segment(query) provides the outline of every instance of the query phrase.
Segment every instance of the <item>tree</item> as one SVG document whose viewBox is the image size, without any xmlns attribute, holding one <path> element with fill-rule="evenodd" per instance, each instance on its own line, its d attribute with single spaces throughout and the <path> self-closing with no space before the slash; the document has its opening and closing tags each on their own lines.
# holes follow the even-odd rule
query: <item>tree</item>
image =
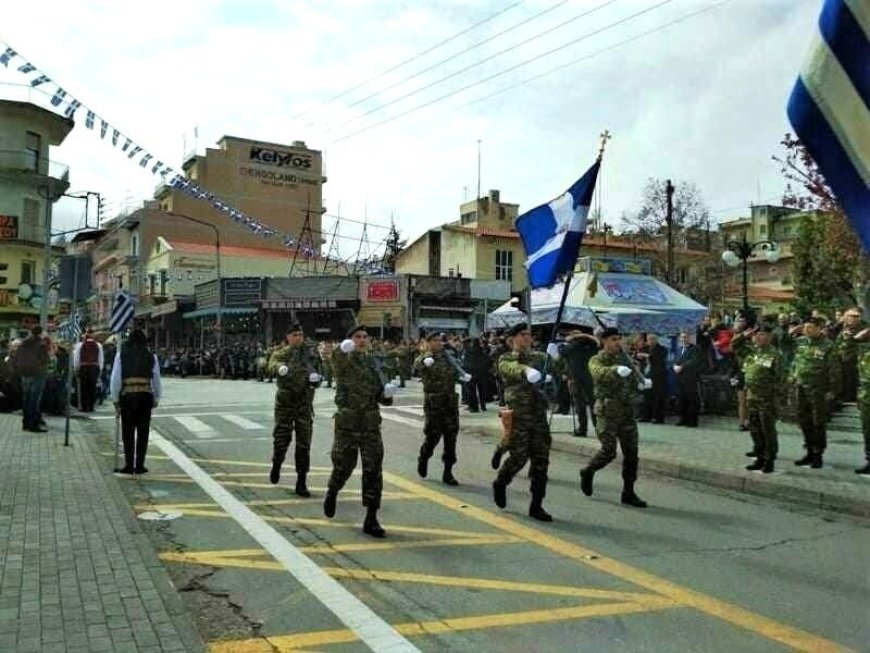
<svg viewBox="0 0 870 653">
<path fill-rule="evenodd" d="M 782 200 L 783 205 L 809 211 L 819 211 L 821 215 L 816 219 L 803 221 L 793 251 L 793 274 L 795 281 L 796 307 L 804 312 L 816 308 L 829 312 L 857 304 L 866 312 L 870 303 L 870 260 L 863 251 L 859 239 L 816 163 L 800 140 L 787 133 L 780 143 L 784 150 L 784 157 L 771 157 L 780 164 L 786 185 Z"/>
<path fill-rule="evenodd" d="M 392 223 L 385 245 L 385 250 L 382 261 L 382 267 L 386 272 L 395 273 L 395 266 L 397 255 L 407 246 L 407 239 L 402 239 L 394 223 Z"/>
</svg>

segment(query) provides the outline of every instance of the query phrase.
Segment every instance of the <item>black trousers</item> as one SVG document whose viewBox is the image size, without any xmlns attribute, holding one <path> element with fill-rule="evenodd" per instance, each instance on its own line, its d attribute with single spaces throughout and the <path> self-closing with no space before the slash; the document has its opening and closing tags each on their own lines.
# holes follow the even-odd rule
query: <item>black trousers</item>
<svg viewBox="0 0 870 653">
<path fill-rule="evenodd" d="M 125 461 L 125 468 L 134 470 L 143 469 L 148 446 L 151 414 L 154 402 L 152 394 L 144 393 L 137 393 L 121 397 L 120 405 L 121 409 L 121 427 Z"/>
<path fill-rule="evenodd" d="M 470 409 L 473 410 L 486 409 L 487 394 L 486 393 L 486 379 L 479 374 L 473 374 L 470 382 L 463 384 L 467 393 L 467 402 Z"/>
<path fill-rule="evenodd" d="M 700 400 L 698 392 L 698 388 L 696 384 L 681 384 L 679 390 L 679 420 L 681 424 L 688 426 L 697 426 L 700 409 Z"/>
<path fill-rule="evenodd" d="M 78 377 L 80 390 L 79 403 L 80 409 L 84 412 L 93 412 L 97 396 L 97 384 L 100 373 L 100 368 L 95 365 L 81 365 L 78 371 Z"/>
<path fill-rule="evenodd" d="M 653 388 L 644 392 L 643 415 L 644 419 L 659 423 L 664 422 L 667 409 L 668 398 L 664 382 L 660 384 L 654 381 Z"/>
<path fill-rule="evenodd" d="M 584 437 L 588 436 L 588 428 L 589 418 L 587 414 L 587 408 L 591 414 L 592 425 L 597 428 L 597 419 L 594 413 L 594 398 L 591 391 L 591 382 L 588 384 L 577 384 L 576 381 L 573 385 L 573 391 L 572 395 L 577 422 L 576 432 Z"/>
</svg>

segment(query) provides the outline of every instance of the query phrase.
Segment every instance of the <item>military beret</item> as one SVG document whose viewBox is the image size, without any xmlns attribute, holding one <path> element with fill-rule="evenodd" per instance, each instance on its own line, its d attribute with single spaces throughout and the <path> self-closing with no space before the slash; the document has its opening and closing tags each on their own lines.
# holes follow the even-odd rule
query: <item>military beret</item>
<svg viewBox="0 0 870 653">
<path fill-rule="evenodd" d="M 523 331 L 529 330 L 531 328 L 527 322 L 520 322 L 508 328 L 504 335 L 511 337 L 515 336 Z"/>
<path fill-rule="evenodd" d="M 437 331 L 431 331 L 426 334 L 425 338 L 428 342 L 434 339 L 444 339 L 444 333 Z"/>
<path fill-rule="evenodd" d="M 616 336 L 617 337 L 621 337 L 622 335 L 618 328 L 612 327 L 606 327 L 602 329 L 598 337 L 602 339 L 605 339 Z"/>
<path fill-rule="evenodd" d="M 819 327 L 824 326 L 825 322 L 822 318 L 813 317 L 809 316 L 803 319 L 803 324 L 811 323 Z"/>
<path fill-rule="evenodd" d="M 301 324 L 297 321 L 291 323 L 288 327 L 286 331 L 287 334 L 298 332 L 302 332 L 303 328 Z"/>
<path fill-rule="evenodd" d="M 356 325 L 350 329 L 347 333 L 346 338 L 352 338 L 355 333 L 360 332 L 367 332 L 366 326 L 362 325 Z"/>
</svg>

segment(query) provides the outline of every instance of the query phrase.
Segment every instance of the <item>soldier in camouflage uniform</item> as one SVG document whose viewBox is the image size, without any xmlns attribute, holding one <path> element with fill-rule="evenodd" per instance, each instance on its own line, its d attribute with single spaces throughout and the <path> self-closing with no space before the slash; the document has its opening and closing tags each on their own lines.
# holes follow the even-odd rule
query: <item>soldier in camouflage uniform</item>
<svg viewBox="0 0 870 653">
<path fill-rule="evenodd" d="M 369 351 L 368 334 L 363 326 L 351 329 L 347 337 L 332 353 L 333 372 L 336 383 L 335 401 L 336 405 L 334 440 L 331 456 L 333 467 L 324 504 L 324 514 L 331 519 L 336 511 L 337 496 L 355 469 L 358 456 L 362 461 L 362 486 L 363 504 L 368 508 L 362 531 L 372 536 L 382 538 L 386 533 L 377 521 L 377 512 L 380 507 L 383 483 L 382 470 L 384 450 L 380 427 L 381 423 L 379 404 L 391 405 L 396 387 L 385 381 L 377 359 Z"/>
<path fill-rule="evenodd" d="M 398 371 L 400 379 L 400 388 L 406 387 L 406 382 L 411 379 L 411 371 L 412 365 L 411 352 L 409 347 L 407 341 L 403 341 L 396 349 L 396 353 L 398 362 Z"/>
<path fill-rule="evenodd" d="M 638 433 L 635 417 L 634 403 L 639 384 L 643 387 L 649 386 L 632 366 L 632 361 L 622 347 L 622 336 L 616 328 L 608 327 L 603 330 L 599 338 L 604 349 L 589 360 L 588 369 L 594 383 L 595 400 L 594 409 L 597 419 L 596 433 L 601 443 L 601 449 L 580 473 L 581 489 L 586 496 L 592 496 L 594 474 L 616 458 L 617 441 L 623 454 L 623 487 L 621 503 L 635 507 L 644 508 L 648 505 L 634 491 L 638 468 Z"/>
<path fill-rule="evenodd" d="M 457 461 L 456 445 L 459 428 L 459 404 L 455 386 L 458 380 L 466 381 L 470 380 L 470 375 L 460 372 L 455 363 L 448 358 L 443 346 L 442 334 L 435 332 L 427 335 L 428 351 L 418 356 L 414 363 L 414 370 L 421 375 L 424 393 L 424 440 L 419 453 L 418 462 L 418 474 L 424 479 L 428 474 L 428 461 L 442 437 L 444 442 L 442 459 L 444 466 L 442 480 L 446 485 L 457 486 L 458 482 L 452 474 L 452 469 Z"/>
<path fill-rule="evenodd" d="M 315 363 L 320 359 L 305 343 L 301 325 L 294 323 L 289 326 L 286 336 L 286 344 L 273 352 L 268 363 L 269 373 L 277 378 L 277 387 L 274 418 L 272 467 L 270 474 L 270 483 L 275 484 L 279 483 L 281 467 L 294 434 L 296 434 L 295 465 L 297 476 L 295 492 L 302 497 L 311 497 L 305 481 L 310 467 L 310 452 L 313 422 L 313 405 L 314 391 L 322 378 Z"/>
<path fill-rule="evenodd" d="M 833 343 L 821 334 L 822 321 L 818 318 L 808 318 L 803 325 L 803 335 L 796 340 L 794 359 L 790 376 L 790 382 L 796 389 L 796 401 L 799 423 L 804 436 L 806 455 L 794 463 L 798 466 L 809 465 L 813 468 L 821 468 L 823 464 L 823 454 L 826 447 L 826 424 L 828 417 L 828 407 L 838 383 L 839 372 Z"/>
<path fill-rule="evenodd" d="M 843 317 L 843 326 L 835 342 L 841 368 L 839 399 L 844 402 L 856 402 L 859 384 L 858 377 L 858 342 L 855 338 L 856 334 L 862 331 L 867 326 L 861 322 L 860 308 L 854 307 L 847 310 Z"/>
<path fill-rule="evenodd" d="M 329 341 L 321 343 L 319 350 L 326 387 L 331 388 L 333 384 L 332 359 L 331 360 L 334 347 L 333 343 Z"/>
<path fill-rule="evenodd" d="M 528 323 L 519 323 L 508 330 L 507 335 L 512 338 L 512 351 L 501 356 L 498 363 L 499 372 L 504 380 L 506 404 L 513 410 L 513 427 L 508 446 L 509 456 L 499 469 L 497 477 L 493 484 L 494 500 L 498 507 L 506 508 L 506 487 L 529 460 L 532 498 L 528 516 L 541 521 L 549 522 L 553 519 L 541 506 L 546 493 L 551 437 L 547 416 L 548 402 L 542 387 L 551 375 L 546 372 L 559 373 L 564 366 L 559 358 L 556 343 L 549 344 L 547 354 L 531 350 L 531 333 Z"/>
<path fill-rule="evenodd" d="M 745 333 L 752 333 L 753 343 L 748 345 L 743 337 L 738 343 L 746 387 L 751 436 L 758 456 L 755 462 L 745 468 L 750 471 L 760 470 L 764 473 L 772 473 L 778 449 L 776 425 L 778 410 L 783 398 L 786 375 L 783 356 L 771 343 L 771 327 L 764 325 Z"/>
<path fill-rule="evenodd" d="M 858 345 L 857 357 L 859 382 L 858 395 L 858 403 L 864 440 L 864 445 L 866 465 L 854 471 L 861 475 L 870 475 L 870 327 L 863 330 L 854 337 Z"/>
</svg>

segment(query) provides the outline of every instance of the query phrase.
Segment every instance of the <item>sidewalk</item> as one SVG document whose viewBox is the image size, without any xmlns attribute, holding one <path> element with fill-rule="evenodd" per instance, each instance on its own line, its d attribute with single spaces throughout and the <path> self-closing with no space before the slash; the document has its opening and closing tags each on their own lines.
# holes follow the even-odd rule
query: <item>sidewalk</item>
<svg viewBox="0 0 870 653">
<path fill-rule="evenodd" d="M 202 651 L 205 647 L 177 596 L 175 590 L 109 470 L 110 463 L 98 456 L 93 438 L 83 434 L 75 420 L 71 426 L 71 447 L 63 447 L 63 420 L 49 418 L 49 434 L 22 433 L 20 415 L 0 414 L 0 651 L 35 652 L 121 652 Z"/>
<path fill-rule="evenodd" d="M 639 424 L 640 440 L 640 481 L 646 471 L 661 475 L 778 499 L 861 517 L 870 517 L 870 478 L 854 474 L 854 470 L 864 464 L 863 434 L 852 431 L 829 431 L 823 469 L 814 470 L 794 466 L 793 461 L 804 455 L 802 436 L 796 424 L 778 422 L 779 454 L 776 473 L 768 475 L 748 472 L 743 468 L 752 461 L 743 454 L 751 448 L 749 433 L 737 431 L 737 419 L 702 417 L 700 428 L 690 429 L 669 425 Z M 562 453 L 579 454 L 580 461 L 585 461 L 600 449 L 590 424 L 590 438 L 572 437 L 572 416 L 554 415 L 552 423 L 553 449 Z M 460 425 L 463 433 L 480 435 L 494 439 L 502 437 L 497 405 L 485 412 L 474 414 L 461 410 Z M 617 473 L 621 466 L 620 456 L 603 474 Z"/>
</svg>

